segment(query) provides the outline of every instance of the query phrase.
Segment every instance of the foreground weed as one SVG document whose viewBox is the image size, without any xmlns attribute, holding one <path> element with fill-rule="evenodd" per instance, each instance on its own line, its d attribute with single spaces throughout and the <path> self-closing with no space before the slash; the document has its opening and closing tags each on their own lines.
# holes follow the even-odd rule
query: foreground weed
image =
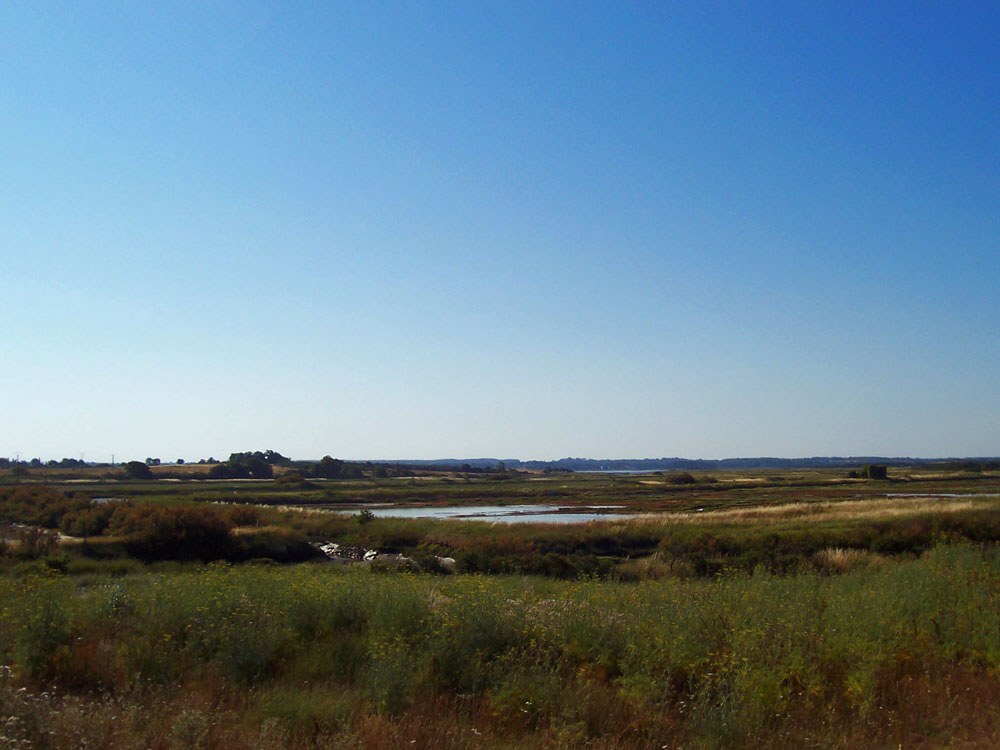
<svg viewBox="0 0 1000 750">
<path fill-rule="evenodd" d="M 404 729 L 419 725 L 431 741 L 423 711 L 482 709 L 477 731 L 496 730 L 517 746 L 523 737 L 543 737 L 550 747 L 618 742 L 620 747 L 649 747 L 658 739 L 705 747 L 766 746 L 796 727 L 853 727 L 867 737 L 887 741 L 886 714 L 903 726 L 919 694 L 947 697 L 958 674 L 983 690 L 1000 668 L 1000 560 L 994 552 L 953 544 L 899 565 L 862 565 L 838 576 L 812 571 L 781 577 L 764 573 L 727 575 L 710 581 L 666 578 L 633 583 L 567 582 L 519 577 L 386 575 L 319 567 L 237 567 L 225 565 L 104 580 L 51 576 L 0 579 L 0 655 L 8 664 L 5 715 L 18 716 L 15 740 L 45 743 L 37 728 L 83 709 L 68 698 L 18 699 L 14 685 L 47 684 L 94 694 L 131 695 L 154 719 L 159 744 L 222 746 L 223 722 L 238 722 L 242 744 L 254 737 L 305 748 L 317 738 L 381 737 L 371 747 L 408 743 Z M 935 727 L 953 719 L 927 707 L 920 720 Z M 129 721 L 90 723 L 112 733 Z M 170 710 L 155 709 L 156 700 L 179 701 Z M 235 702 L 229 715 L 221 707 L 220 694 Z"/>
</svg>

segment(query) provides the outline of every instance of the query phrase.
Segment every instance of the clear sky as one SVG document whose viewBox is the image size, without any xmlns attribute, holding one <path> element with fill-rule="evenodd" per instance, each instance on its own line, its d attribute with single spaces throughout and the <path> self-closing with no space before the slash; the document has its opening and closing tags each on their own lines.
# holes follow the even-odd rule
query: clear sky
<svg viewBox="0 0 1000 750">
<path fill-rule="evenodd" d="M 1000 449 L 1000 6 L 992 2 L 611 3 L 607 2 L 64 2 L 8 0 L 0 9 L 0 456 L 188 459 L 270 447 L 297 458 L 598 457 L 825 455 L 996 456 Z"/>
</svg>

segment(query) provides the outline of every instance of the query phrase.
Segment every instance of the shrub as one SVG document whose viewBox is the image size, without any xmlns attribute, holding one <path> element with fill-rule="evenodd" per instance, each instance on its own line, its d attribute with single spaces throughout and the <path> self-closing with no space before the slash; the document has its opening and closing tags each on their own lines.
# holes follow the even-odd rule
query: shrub
<svg viewBox="0 0 1000 750">
<path fill-rule="evenodd" d="M 695 484 L 697 481 L 694 476 L 687 472 L 671 473 L 667 478 L 667 483 L 674 485 L 686 485 Z"/>
<path fill-rule="evenodd" d="M 37 527 L 23 527 L 17 531 L 17 544 L 14 550 L 15 556 L 22 559 L 36 559 L 46 556 L 57 544 L 56 534 Z"/>
<path fill-rule="evenodd" d="M 63 493 L 49 487 L 19 485 L 0 488 L 0 518 L 11 522 L 53 528 L 57 528 L 64 515 L 74 510 L 85 508 L 89 505 L 89 499 L 80 496 L 69 497 Z"/>
<path fill-rule="evenodd" d="M 322 553 L 310 544 L 302 535 L 286 529 L 267 528 L 241 534 L 235 539 L 238 543 L 238 558 L 245 560 L 264 560 L 280 562 L 302 562 L 325 557 Z"/>
<path fill-rule="evenodd" d="M 113 503 L 105 503 L 100 505 L 94 505 L 71 511 L 62 517 L 59 527 L 62 532 L 70 536 L 82 537 L 84 539 L 102 534 L 108 526 L 115 507 Z"/>
<path fill-rule="evenodd" d="M 861 476 L 871 479 L 887 479 L 887 466 L 884 464 L 865 464 L 861 470 Z"/>
<path fill-rule="evenodd" d="M 183 507 L 137 506 L 117 509 L 112 519 L 113 529 L 128 536 L 128 546 L 130 553 L 138 557 L 151 560 L 212 560 L 230 558 L 236 549 L 231 532 L 231 521 L 216 509 Z"/>
<path fill-rule="evenodd" d="M 125 464 L 124 469 L 125 476 L 130 479 L 145 480 L 150 480 L 154 478 L 153 472 L 146 463 L 138 461 L 131 461 Z"/>
<path fill-rule="evenodd" d="M 229 520 L 236 526 L 244 527 L 260 525 L 260 514 L 257 508 L 253 506 L 244 504 L 234 505 L 229 507 Z"/>
</svg>

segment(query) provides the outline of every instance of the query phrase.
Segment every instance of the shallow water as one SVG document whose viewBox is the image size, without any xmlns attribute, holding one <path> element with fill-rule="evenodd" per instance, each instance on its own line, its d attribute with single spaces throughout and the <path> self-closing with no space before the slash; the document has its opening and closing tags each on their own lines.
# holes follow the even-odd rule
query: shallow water
<svg viewBox="0 0 1000 750">
<path fill-rule="evenodd" d="M 617 520 L 629 517 L 629 514 L 604 512 L 624 506 L 562 506 L 526 504 L 522 505 L 498 505 L 434 507 L 371 507 L 367 509 L 376 517 L 423 518 L 467 520 L 476 520 L 507 523 L 579 523 L 597 520 Z M 359 512 L 361 508 L 339 511 L 352 514 Z"/>
</svg>

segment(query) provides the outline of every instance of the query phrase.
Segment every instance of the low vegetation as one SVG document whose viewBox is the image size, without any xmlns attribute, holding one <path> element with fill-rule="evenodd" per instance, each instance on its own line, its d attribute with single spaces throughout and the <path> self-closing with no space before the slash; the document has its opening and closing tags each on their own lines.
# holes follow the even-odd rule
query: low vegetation
<svg viewBox="0 0 1000 750">
<path fill-rule="evenodd" d="M 677 479 L 678 474 L 607 478 L 517 474 L 359 479 L 308 477 L 292 467 L 266 480 L 161 482 L 114 479 L 46 485 L 31 477 L 0 484 L 0 747 L 214 748 L 633 748 L 993 746 L 1000 738 L 1000 567 L 1000 503 L 996 477 L 896 476 L 890 497 L 883 479 L 849 479 L 841 473 L 763 473 Z M 488 523 L 380 518 L 367 511 L 370 501 L 418 504 L 525 502 L 622 505 L 637 513 L 630 520 L 566 525 Z M 311 541 L 405 554 L 411 565 L 330 564 Z"/>
<path fill-rule="evenodd" d="M 996 738 L 998 712 L 982 708 L 997 692 L 995 673 L 1000 666 L 1000 557 L 969 545 L 955 545 L 888 566 L 831 551 L 829 558 L 841 574 L 731 575 L 712 581 L 665 581 L 631 584 L 498 576 L 428 577 L 326 567 L 213 566 L 115 578 L 48 573 L 0 579 L 0 659 L 9 666 L 0 675 L 0 705 L 8 718 L 7 741 L 28 740 L 36 747 L 100 746 L 211 747 L 422 746 L 457 747 L 703 747 L 904 746 L 917 737 L 935 736 L 935 745 Z"/>
</svg>

